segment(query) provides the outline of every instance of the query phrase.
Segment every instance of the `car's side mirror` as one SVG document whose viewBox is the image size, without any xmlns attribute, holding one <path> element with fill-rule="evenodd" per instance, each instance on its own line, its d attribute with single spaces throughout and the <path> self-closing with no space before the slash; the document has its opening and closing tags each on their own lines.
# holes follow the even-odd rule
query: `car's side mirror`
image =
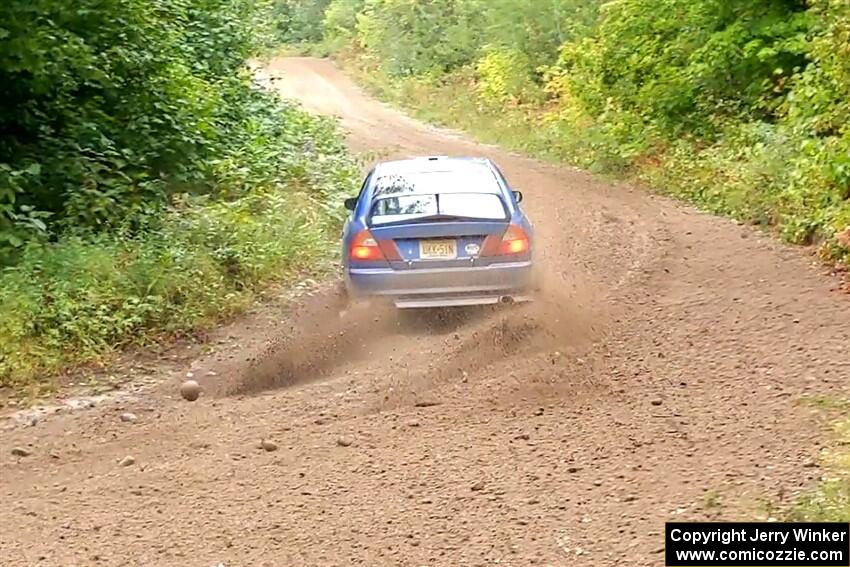
<svg viewBox="0 0 850 567">
<path fill-rule="evenodd" d="M 357 205 L 358 198 L 354 197 L 353 198 L 349 198 L 345 199 L 344 204 L 345 208 L 350 211 L 354 211 Z"/>
<path fill-rule="evenodd" d="M 517 190 L 516 190 L 512 192 L 517 203 L 521 203 L 523 199 L 523 195 L 521 191 Z"/>
</svg>

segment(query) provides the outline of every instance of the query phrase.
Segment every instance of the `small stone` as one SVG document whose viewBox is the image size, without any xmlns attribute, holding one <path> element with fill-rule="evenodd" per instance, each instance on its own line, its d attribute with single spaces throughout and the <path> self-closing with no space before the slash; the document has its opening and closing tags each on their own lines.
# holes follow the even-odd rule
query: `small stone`
<svg viewBox="0 0 850 567">
<path fill-rule="evenodd" d="M 663 401 L 663 400 L 656 398 L 657 399 L 653 399 L 649 402 L 654 406 L 658 406 L 662 405 Z"/>
<path fill-rule="evenodd" d="M 406 422 L 406 426 L 414 428 L 420 426 L 420 422 L 416 419 L 411 419 Z"/>
<path fill-rule="evenodd" d="M 477 482 L 471 486 L 471 490 L 475 492 L 481 491 L 485 488 L 485 483 L 483 481 L 479 481 Z"/>
<path fill-rule="evenodd" d="M 526 440 L 526 441 L 530 439 L 530 435 L 527 433 L 523 433 L 516 436 L 516 439 L 521 440 Z"/>
<path fill-rule="evenodd" d="M 351 438 L 344 436 L 338 438 L 336 442 L 338 446 L 344 447 L 348 447 L 352 445 L 353 444 L 353 440 Z"/>
<path fill-rule="evenodd" d="M 268 452 L 272 452 L 277 450 L 278 446 L 275 442 L 268 440 L 262 440 L 259 447 Z"/>
<path fill-rule="evenodd" d="M 11 455 L 18 457 L 26 457 L 31 455 L 31 451 L 25 448 L 21 447 L 14 447 L 11 451 Z"/>
<path fill-rule="evenodd" d="M 180 389 L 180 393 L 182 397 L 188 401 L 195 401 L 199 398 L 201 390 L 199 385 L 196 381 L 192 380 L 186 380 L 181 384 Z"/>
<path fill-rule="evenodd" d="M 127 423 L 131 423 L 137 421 L 137 416 L 134 414 L 130 412 L 125 412 L 120 415 L 120 420 L 123 422 Z"/>
<path fill-rule="evenodd" d="M 119 463 L 120 466 L 125 467 L 133 465 L 136 462 L 134 457 L 130 456 L 127 456 L 122 459 Z"/>
<path fill-rule="evenodd" d="M 581 470 L 580 467 L 575 466 L 571 466 L 567 468 L 567 472 L 572 473 L 576 473 L 580 471 Z"/>
</svg>

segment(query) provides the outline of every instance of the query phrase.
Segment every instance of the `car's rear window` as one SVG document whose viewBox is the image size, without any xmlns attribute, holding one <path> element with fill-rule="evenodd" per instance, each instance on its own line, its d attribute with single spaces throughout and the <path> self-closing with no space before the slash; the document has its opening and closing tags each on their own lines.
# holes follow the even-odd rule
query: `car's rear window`
<svg viewBox="0 0 850 567">
<path fill-rule="evenodd" d="M 383 174 L 376 179 L 374 193 L 375 197 L 408 194 L 429 194 L 479 191 L 483 192 L 498 193 L 500 189 L 497 178 L 489 168 L 478 164 L 454 168 L 448 171 L 411 172 L 400 174 Z"/>
<path fill-rule="evenodd" d="M 403 195 L 382 197 L 375 200 L 371 213 L 370 224 L 377 225 L 408 221 L 439 215 L 480 220 L 507 220 L 506 208 L 499 195 L 488 193 L 457 193 L 446 193 Z"/>
</svg>

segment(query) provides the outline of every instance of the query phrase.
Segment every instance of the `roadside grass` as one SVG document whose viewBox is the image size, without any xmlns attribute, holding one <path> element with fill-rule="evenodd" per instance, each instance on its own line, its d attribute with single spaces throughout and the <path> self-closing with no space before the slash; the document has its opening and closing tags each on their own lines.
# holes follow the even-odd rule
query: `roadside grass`
<svg viewBox="0 0 850 567">
<path fill-rule="evenodd" d="M 326 271 L 335 254 L 338 221 L 321 210 L 324 204 L 311 194 L 257 191 L 233 202 L 192 203 L 169 212 L 142 236 L 127 238 L 108 236 L 93 238 L 68 238 L 52 246 L 31 247 L 19 264 L 0 275 L 0 384 L 33 394 L 51 386 L 50 376 L 75 364 L 102 363 L 118 350 L 130 346 L 143 346 L 174 336 L 196 332 L 246 308 L 267 287 Z"/>
<path fill-rule="evenodd" d="M 801 404 L 814 408 L 825 410 L 834 410 L 846 412 L 850 409 L 850 400 L 842 399 L 824 395 L 809 395 L 801 398 Z"/>
<path fill-rule="evenodd" d="M 723 496 L 719 490 L 710 490 L 703 495 L 703 500 L 702 504 L 704 509 L 710 513 L 715 513 L 720 511 L 723 507 Z"/>
<path fill-rule="evenodd" d="M 821 466 L 824 474 L 813 490 L 801 498 L 790 511 L 787 519 L 791 521 L 823 521 L 850 522 L 850 417 L 844 417 L 835 424 L 833 428 L 835 441 L 834 448 L 824 453 L 821 459 Z M 850 400 L 831 399 L 827 406 L 831 409 L 839 409 L 845 412 L 850 405 Z"/>
<path fill-rule="evenodd" d="M 850 522 L 850 417 L 846 417 L 850 408 L 850 400 L 828 396 L 815 395 L 799 398 L 799 405 L 823 412 L 833 424 L 828 449 L 822 450 L 816 468 L 810 469 L 820 471 L 820 476 L 805 491 L 790 502 L 762 495 L 751 501 L 748 508 L 755 516 L 756 521 L 841 522 Z M 722 488 L 706 490 L 699 507 L 709 516 L 727 520 L 731 518 L 721 518 L 726 505 Z"/>
</svg>

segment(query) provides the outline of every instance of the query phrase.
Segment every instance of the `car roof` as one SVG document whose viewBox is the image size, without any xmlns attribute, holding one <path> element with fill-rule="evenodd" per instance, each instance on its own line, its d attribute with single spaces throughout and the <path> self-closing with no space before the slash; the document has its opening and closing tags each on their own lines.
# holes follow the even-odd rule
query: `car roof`
<svg viewBox="0 0 850 567">
<path fill-rule="evenodd" d="M 464 187 L 464 192 L 496 193 L 501 191 L 499 180 L 492 163 L 489 159 L 480 157 L 461 157 L 430 156 L 381 162 L 376 165 L 374 171 L 375 178 L 386 176 L 427 173 L 457 173 L 461 174 L 482 169 L 489 172 L 493 175 L 493 184 L 486 183 L 471 185 Z"/>
<path fill-rule="evenodd" d="M 489 159 L 477 157 L 426 156 L 413 158 L 380 162 L 375 166 L 375 172 L 382 175 L 391 174 L 416 173 L 461 171 L 470 167 L 479 166 L 490 168 L 491 163 Z"/>
</svg>

